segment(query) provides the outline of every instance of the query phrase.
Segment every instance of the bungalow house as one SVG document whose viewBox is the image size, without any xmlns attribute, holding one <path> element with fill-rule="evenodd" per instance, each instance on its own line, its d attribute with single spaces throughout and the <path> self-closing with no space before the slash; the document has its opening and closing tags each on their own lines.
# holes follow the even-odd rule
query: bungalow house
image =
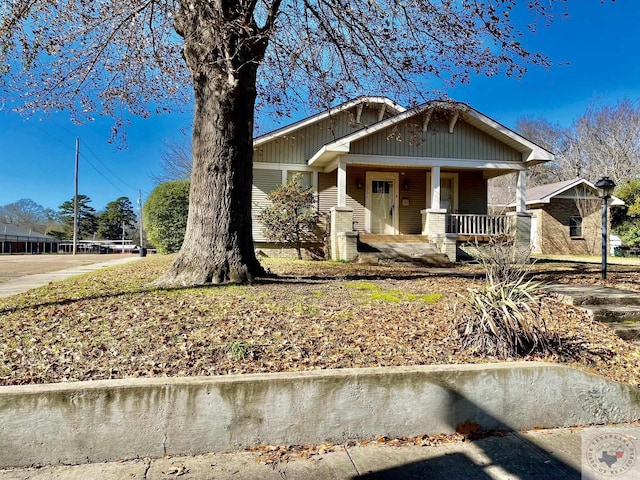
<svg viewBox="0 0 640 480">
<path fill-rule="evenodd" d="M 602 242 L 602 200 L 595 185 L 582 178 L 568 180 L 529 188 L 526 194 L 526 208 L 531 217 L 531 244 L 533 253 L 563 255 L 600 255 Z M 624 202 L 613 195 L 609 203 L 610 207 L 624 206 Z M 511 210 L 515 209 L 515 205 L 511 205 Z"/>
<path fill-rule="evenodd" d="M 254 183 L 252 192 L 254 207 L 254 240 L 259 246 L 267 241 L 255 216 L 266 201 L 266 195 L 293 175 L 300 172 L 306 184 L 317 192 L 317 209 L 329 219 L 326 225 L 330 232 L 330 255 L 332 259 L 349 261 L 357 258 L 359 245 L 377 235 L 404 241 L 429 242 L 455 262 L 458 243 L 474 238 L 483 238 L 510 233 L 521 243 L 528 245 L 530 234 L 530 216 L 525 212 L 526 172 L 531 165 L 552 160 L 553 154 L 465 104 L 451 101 L 433 101 L 407 110 L 385 97 L 360 97 L 257 138 L 254 142 Z M 516 172 L 517 205 L 515 211 L 504 216 L 489 216 L 487 210 L 487 180 L 493 177 Z"/>
</svg>

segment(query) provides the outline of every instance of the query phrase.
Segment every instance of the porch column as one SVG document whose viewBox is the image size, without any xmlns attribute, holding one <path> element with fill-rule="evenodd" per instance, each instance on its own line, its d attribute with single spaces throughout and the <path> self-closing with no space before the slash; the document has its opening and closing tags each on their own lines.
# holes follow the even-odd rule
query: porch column
<svg viewBox="0 0 640 480">
<path fill-rule="evenodd" d="M 337 176 L 337 207 L 346 207 L 346 188 L 347 184 L 346 177 L 346 164 L 343 160 L 338 163 Z"/>
<path fill-rule="evenodd" d="M 508 212 L 507 217 L 509 221 L 509 231 L 514 241 L 513 258 L 514 261 L 521 261 L 528 260 L 532 250 L 531 239 L 532 216 L 524 211 L 520 212 L 516 211 L 517 212 Z"/>
<path fill-rule="evenodd" d="M 517 172 L 516 198 L 516 213 L 524 213 L 526 210 L 526 192 L 527 174 L 527 170 L 523 170 Z"/>
<path fill-rule="evenodd" d="M 440 166 L 435 166 L 431 168 L 431 186 L 430 199 L 431 197 L 430 209 L 440 209 L 440 186 L 441 182 L 440 173 Z"/>
<path fill-rule="evenodd" d="M 335 261 L 353 261 L 358 255 L 357 247 L 358 233 L 353 230 L 353 211 L 351 208 L 335 206 L 337 207 L 331 207 L 330 250 L 331 259 Z"/>
</svg>

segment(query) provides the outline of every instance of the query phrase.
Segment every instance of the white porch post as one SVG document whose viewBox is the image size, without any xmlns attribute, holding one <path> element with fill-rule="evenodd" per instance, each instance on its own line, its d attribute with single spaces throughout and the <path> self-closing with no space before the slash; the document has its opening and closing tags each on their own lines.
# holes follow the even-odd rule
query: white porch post
<svg viewBox="0 0 640 480">
<path fill-rule="evenodd" d="M 524 213 L 526 210 L 526 191 L 527 175 L 527 171 L 518 171 L 517 175 L 516 196 L 516 213 Z"/>
<path fill-rule="evenodd" d="M 346 207 L 346 188 L 347 184 L 346 179 L 346 164 L 343 160 L 338 163 L 337 180 L 337 207 Z"/>
<path fill-rule="evenodd" d="M 431 168 L 431 193 L 430 191 L 431 200 L 430 209 L 440 209 L 440 183 L 441 185 L 440 166 L 435 166 Z"/>
</svg>

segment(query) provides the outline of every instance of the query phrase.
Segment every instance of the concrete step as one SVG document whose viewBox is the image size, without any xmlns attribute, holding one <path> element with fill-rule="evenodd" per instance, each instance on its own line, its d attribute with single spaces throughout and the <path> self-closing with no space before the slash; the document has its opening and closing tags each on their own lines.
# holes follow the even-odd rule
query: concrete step
<svg viewBox="0 0 640 480">
<path fill-rule="evenodd" d="M 447 256 L 441 253 L 412 254 L 408 255 L 397 252 L 359 252 L 357 262 L 362 263 L 376 265 L 382 261 L 407 262 L 411 262 L 438 267 L 447 267 L 451 266 L 451 263 Z"/>
<path fill-rule="evenodd" d="M 640 307 L 629 305 L 581 305 L 585 309 L 591 314 L 593 319 L 605 323 L 623 323 L 632 322 L 630 323 L 640 322 Z"/>
<path fill-rule="evenodd" d="M 447 256 L 441 253 L 436 245 L 428 242 L 427 237 L 416 235 L 367 235 L 361 234 L 359 238 L 358 248 L 359 254 L 358 262 L 363 263 L 376 264 L 382 261 L 412 262 L 441 267 L 451 266 L 451 263 Z"/>
<path fill-rule="evenodd" d="M 609 324 L 612 329 L 618 336 L 624 340 L 631 341 L 636 341 L 640 340 L 640 322 L 636 323 L 613 323 Z"/>
<path fill-rule="evenodd" d="M 606 305 L 608 306 L 615 305 L 640 306 L 640 293 L 631 291 L 601 286 L 567 285 L 554 285 L 547 290 L 562 296 L 567 303 L 578 306 Z"/>
<path fill-rule="evenodd" d="M 369 234 L 364 234 L 359 234 L 359 239 L 361 243 L 429 243 L 428 236 L 424 235 L 391 235 Z"/>
</svg>

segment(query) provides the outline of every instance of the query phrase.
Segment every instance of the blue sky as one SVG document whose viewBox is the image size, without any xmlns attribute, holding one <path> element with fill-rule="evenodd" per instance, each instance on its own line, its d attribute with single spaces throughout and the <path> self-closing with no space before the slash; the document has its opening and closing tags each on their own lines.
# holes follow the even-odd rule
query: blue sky
<svg viewBox="0 0 640 480">
<path fill-rule="evenodd" d="M 476 109 L 509 127 L 513 127 L 517 119 L 524 116 L 543 117 L 567 126 L 591 104 L 613 104 L 626 97 L 634 101 L 640 100 L 640 30 L 636 22 L 640 15 L 640 3 L 636 0 L 619 0 L 602 4 L 597 0 L 568 0 L 569 18 L 559 18 L 549 27 L 540 26 L 535 34 L 529 34 L 523 43 L 530 49 L 543 52 L 559 63 L 570 63 L 545 70 L 532 67 L 523 79 L 475 77 L 470 84 L 449 91 L 450 97 L 468 103 Z M 133 120 L 128 132 L 128 146 L 124 149 L 109 143 L 111 119 L 101 117 L 89 124 L 78 126 L 71 124 L 65 114 L 25 119 L 5 108 L 0 113 L 0 206 L 24 198 L 30 198 L 46 207 L 55 208 L 73 196 L 75 138 L 80 137 L 80 171 L 79 192 L 91 196 L 93 207 L 100 211 L 110 201 L 126 195 L 135 203 L 140 189 L 144 200 L 154 185 L 151 174 L 159 168 L 163 141 L 181 138 L 191 123 L 191 113 L 180 113 Z"/>
</svg>

